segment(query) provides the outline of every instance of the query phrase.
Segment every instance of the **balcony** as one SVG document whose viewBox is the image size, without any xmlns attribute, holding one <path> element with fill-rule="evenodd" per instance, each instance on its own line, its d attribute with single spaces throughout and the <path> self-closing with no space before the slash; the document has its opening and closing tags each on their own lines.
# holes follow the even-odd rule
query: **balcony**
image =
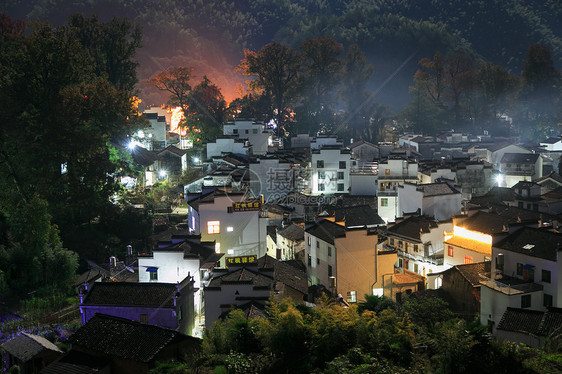
<svg viewBox="0 0 562 374">
<path fill-rule="evenodd" d="M 539 284 L 535 283 L 525 282 L 517 278 L 509 277 L 504 275 L 497 279 L 493 279 L 480 274 L 481 279 L 480 283 L 490 288 L 507 295 L 517 295 L 534 292 L 541 291 L 543 290 L 543 286 Z"/>
</svg>

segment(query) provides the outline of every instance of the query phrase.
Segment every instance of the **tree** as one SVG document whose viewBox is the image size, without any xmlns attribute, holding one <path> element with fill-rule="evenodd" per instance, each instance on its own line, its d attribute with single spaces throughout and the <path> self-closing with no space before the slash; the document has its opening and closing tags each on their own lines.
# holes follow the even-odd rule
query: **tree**
<svg viewBox="0 0 562 374">
<path fill-rule="evenodd" d="M 244 58 L 236 69 L 247 76 L 255 78 L 248 82 L 249 88 L 257 93 L 262 92 L 271 97 L 273 105 L 273 115 L 277 122 L 280 128 L 286 125 L 289 105 L 295 102 L 300 73 L 302 69 L 302 57 L 297 51 L 277 42 L 273 42 L 266 45 L 256 52 L 248 50 L 244 50 Z"/>
<path fill-rule="evenodd" d="M 453 103 L 453 107 L 455 123 L 456 127 L 463 125 L 463 120 L 461 117 L 461 96 L 467 92 L 470 89 L 473 82 L 472 77 L 472 60 L 462 52 L 458 51 L 446 58 L 446 72 L 450 89 L 449 95 Z"/>
<path fill-rule="evenodd" d="M 86 19 L 76 16 L 71 24 L 57 27 L 44 23 L 33 23 L 29 32 L 25 34 L 8 33 L 0 36 L 0 71 L 5 78 L 0 81 L 0 158 L 0 198 L 9 212 L 20 202 L 28 203 L 37 192 L 48 204 L 48 210 L 53 221 L 59 228 L 65 247 L 80 250 L 84 244 L 79 234 L 84 230 L 97 230 L 113 204 L 110 198 L 122 191 L 116 178 L 120 166 L 111 156 L 111 148 L 123 146 L 129 133 L 143 124 L 134 106 L 133 89 L 136 65 L 131 61 L 133 50 L 141 43 L 137 28 L 125 20 L 115 20 L 102 24 L 95 19 Z M 73 242 L 74 235 L 80 239 Z M 108 236 L 96 235 L 100 239 Z"/>
<path fill-rule="evenodd" d="M 343 102 L 346 113 L 346 120 L 352 132 L 352 137 L 356 140 L 358 134 L 365 125 L 368 120 L 368 114 L 365 108 L 371 101 L 370 95 L 366 88 L 367 82 L 373 73 L 373 67 L 367 61 L 364 53 L 357 44 L 353 44 L 349 48 L 344 60 L 342 79 L 342 85 L 340 89 L 340 97 Z"/>
<path fill-rule="evenodd" d="M 334 101 L 333 92 L 338 84 L 342 69 L 342 62 L 339 56 L 344 51 L 343 46 L 329 36 L 311 38 L 307 40 L 302 44 L 301 49 L 303 51 L 304 63 L 301 92 L 302 98 L 301 106 L 297 109 L 297 122 L 301 130 L 306 129 L 315 133 L 324 125 L 325 126 L 333 122 Z"/>
<path fill-rule="evenodd" d="M 205 140 L 209 141 L 215 139 L 222 134 L 222 125 L 225 121 L 227 112 L 226 102 L 219 88 L 214 84 L 205 76 L 198 85 L 194 87 L 187 99 L 189 116 L 186 116 L 186 122 L 201 129 L 201 137 Z"/>
</svg>

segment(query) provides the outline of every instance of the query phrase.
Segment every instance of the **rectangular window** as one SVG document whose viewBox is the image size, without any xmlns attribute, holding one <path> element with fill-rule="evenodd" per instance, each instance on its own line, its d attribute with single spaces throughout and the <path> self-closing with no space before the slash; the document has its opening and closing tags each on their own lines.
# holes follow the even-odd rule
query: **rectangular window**
<svg viewBox="0 0 562 374">
<path fill-rule="evenodd" d="M 414 266 L 414 272 L 417 273 L 418 273 L 419 268 L 417 263 L 415 263 Z"/>
<path fill-rule="evenodd" d="M 449 257 L 453 257 L 454 255 L 454 253 L 453 246 L 450 246 L 449 244 L 448 249 L 448 255 Z"/>
<path fill-rule="evenodd" d="M 148 274 L 150 274 L 150 281 L 157 281 L 158 279 L 158 275 L 157 271 L 152 271 Z"/>
<path fill-rule="evenodd" d="M 233 134 L 238 134 L 238 129 L 233 129 Z"/>
<path fill-rule="evenodd" d="M 316 261 L 317 265 L 320 265 L 320 260 L 318 257 Z"/>
<path fill-rule="evenodd" d="M 549 283 L 551 283 L 551 272 L 543 269 L 542 272 L 541 278 L 542 282 Z"/>
<path fill-rule="evenodd" d="M 390 176 L 390 169 L 385 169 L 385 176 Z"/>
<path fill-rule="evenodd" d="M 308 255 L 308 266 L 310 267 L 312 262 L 311 259 L 311 255 Z"/>
<path fill-rule="evenodd" d="M 399 259 L 398 263 L 398 267 L 401 268 L 403 267 L 403 260 L 401 259 Z"/>
<path fill-rule="evenodd" d="M 340 180 L 344 179 L 344 172 L 337 172 L 337 179 Z"/>
<path fill-rule="evenodd" d="M 326 178 L 325 173 L 325 171 L 319 171 L 318 174 L 318 178 L 320 179 L 324 179 Z"/>
<path fill-rule="evenodd" d="M 521 296 L 521 308 L 530 308 L 531 306 L 531 296 L 532 295 L 529 294 Z"/>
<path fill-rule="evenodd" d="M 317 248 L 321 247 L 319 246 L 319 242 L 317 239 L 316 244 L 316 248 Z"/>
<path fill-rule="evenodd" d="M 399 248 L 403 248 L 403 241 L 398 241 L 398 246 Z"/>
<path fill-rule="evenodd" d="M 325 185 L 323 183 L 319 183 L 321 184 L 318 184 L 318 191 L 325 191 Z"/>
<path fill-rule="evenodd" d="M 388 199 L 386 198 L 381 198 L 381 207 L 387 207 L 388 205 Z"/>
<path fill-rule="evenodd" d="M 332 254 L 332 249 L 329 245 L 328 247 L 328 256 L 331 256 Z"/>
<path fill-rule="evenodd" d="M 139 318 L 139 322 L 143 324 L 148 324 L 148 315 L 146 314 L 140 314 Z"/>
<path fill-rule="evenodd" d="M 392 237 L 390 240 L 390 245 L 393 246 L 394 246 L 394 240 Z"/>
<path fill-rule="evenodd" d="M 419 248 L 418 244 L 414 244 L 413 248 L 414 250 L 414 252 L 419 252 Z"/>
<path fill-rule="evenodd" d="M 356 303 L 357 301 L 356 295 L 356 291 L 351 291 L 347 292 L 347 302 L 350 303 Z"/>
<path fill-rule="evenodd" d="M 464 259 L 464 264 L 472 264 L 473 262 L 473 258 L 470 256 L 466 256 L 465 254 Z"/>
<path fill-rule="evenodd" d="M 548 294 L 544 294 L 543 297 L 543 306 L 546 307 L 551 307 L 553 304 L 553 296 Z"/>
<path fill-rule="evenodd" d="M 247 128 L 245 131 L 245 134 L 249 134 L 249 130 Z"/>
<path fill-rule="evenodd" d="M 330 278 L 333 274 L 333 270 L 331 265 L 328 265 L 328 275 Z"/>
<path fill-rule="evenodd" d="M 258 134 L 258 129 L 252 129 L 252 133 L 254 134 Z"/>
<path fill-rule="evenodd" d="M 346 161 L 339 161 L 339 169 L 346 169 Z"/>
<path fill-rule="evenodd" d="M 317 160 L 317 168 L 324 168 L 324 161 L 322 160 Z"/>
<path fill-rule="evenodd" d="M 220 221 L 209 221 L 207 222 L 208 230 L 208 234 L 219 234 L 220 232 Z"/>
<path fill-rule="evenodd" d="M 344 191 L 344 184 L 342 183 L 338 183 L 337 187 L 337 191 Z"/>
<path fill-rule="evenodd" d="M 308 236 L 308 246 L 311 246 L 311 238 L 312 237 Z"/>
<path fill-rule="evenodd" d="M 523 264 L 521 263 L 517 263 L 517 265 L 516 274 L 522 276 L 523 274 Z"/>
</svg>

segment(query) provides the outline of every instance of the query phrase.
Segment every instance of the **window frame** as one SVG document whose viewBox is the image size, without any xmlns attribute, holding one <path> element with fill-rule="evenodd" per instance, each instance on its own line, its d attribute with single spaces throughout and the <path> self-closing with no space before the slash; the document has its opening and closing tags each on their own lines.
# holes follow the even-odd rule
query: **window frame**
<svg viewBox="0 0 562 374">
<path fill-rule="evenodd" d="M 207 221 L 207 232 L 209 235 L 220 234 L 220 221 Z"/>
</svg>

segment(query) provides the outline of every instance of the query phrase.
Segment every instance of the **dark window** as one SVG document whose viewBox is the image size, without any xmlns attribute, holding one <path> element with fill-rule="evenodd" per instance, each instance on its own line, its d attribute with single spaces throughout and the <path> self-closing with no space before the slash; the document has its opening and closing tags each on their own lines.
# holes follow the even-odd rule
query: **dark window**
<svg viewBox="0 0 562 374">
<path fill-rule="evenodd" d="M 319 241 L 316 241 L 316 248 L 319 248 Z"/>
<path fill-rule="evenodd" d="M 320 263 L 320 259 L 318 257 L 316 261 L 317 265 L 321 264 Z"/>
<path fill-rule="evenodd" d="M 253 134 L 257 134 L 258 132 L 258 130 L 257 129 L 253 129 L 252 132 Z"/>
<path fill-rule="evenodd" d="M 311 266 L 312 260 L 311 262 L 311 257 L 312 256 L 308 255 L 308 266 Z"/>
<path fill-rule="evenodd" d="M 332 249 L 329 245 L 328 247 L 328 256 L 331 256 L 332 254 Z"/>
<path fill-rule="evenodd" d="M 534 211 L 538 211 L 538 204 L 533 204 L 533 209 Z"/>
<path fill-rule="evenodd" d="M 542 282 L 549 283 L 551 283 L 551 272 L 543 269 L 541 278 Z"/>
<path fill-rule="evenodd" d="M 553 296 L 548 294 L 544 294 L 543 297 L 543 306 L 546 307 L 551 307 L 553 304 Z"/>
<path fill-rule="evenodd" d="M 245 134 L 249 134 L 249 130 L 246 129 L 245 132 Z"/>
<path fill-rule="evenodd" d="M 339 169 L 346 169 L 346 162 L 344 161 L 339 161 Z"/>
<path fill-rule="evenodd" d="M 155 281 L 158 280 L 158 276 L 156 271 L 152 271 L 151 273 L 150 271 L 150 279 L 151 281 Z"/>
<path fill-rule="evenodd" d="M 317 160 L 317 168 L 324 168 L 324 161 L 322 160 Z"/>
<path fill-rule="evenodd" d="M 520 201 L 518 203 L 518 208 L 523 209 L 524 207 L 524 203 Z"/>
<path fill-rule="evenodd" d="M 531 295 L 529 294 L 527 295 L 525 295 L 521 296 L 521 308 L 529 308 L 531 305 Z"/>
<path fill-rule="evenodd" d="M 325 191 L 325 185 L 323 183 L 319 183 L 321 184 L 318 184 L 318 191 Z"/>
<path fill-rule="evenodd" d="M 337 179 L 342 180 L 340 179 L 344 179 L 344 172 L 337 172 Z"/>
<path fill-rule="evenodd" d="M 318 178 L 320 179 L 324 179 L 326 178 L 325 173 L 325 171 L 319 171 L 318 174 Z"/>
<path fill-rule="evenodd" d="M 139 323 L 148 324 L 148 315 L 146 314 L 140 314 L 139 320 L 141 322 Z"/>
<path fill-rule="evenodd" d="M 390 240 L 390 245 L 393 246 L 394 246 L 394 240 L 392 237 Z"/>
<path fill-rule="evenodd" d="M 238 129 L 233 129 L 233 134 L 238 134 Z"/>
<path fill-rule="evenodd" d="M 344 191 L 344 184 L 342 183 L 338 183 L 337 187 L 337 191 Z"/>
<path fill-rule="evenodd" d="M 516 274 L 521 276 L 522 274 L 523 276 L 523 264 L 521 263 L 517 263 L 517 267 Z"/>
<path fill-rule="evenodd" d="M 414 244 L 413 248 L 415 252 L 419 252 L 419 249 L 418 244 Z"/>
<path fill-rule="evenodd" d="M 328 265 L 328 275 L 330 278 L 333 274 L 332 266 L 330 265 Z"/>
</svg>

